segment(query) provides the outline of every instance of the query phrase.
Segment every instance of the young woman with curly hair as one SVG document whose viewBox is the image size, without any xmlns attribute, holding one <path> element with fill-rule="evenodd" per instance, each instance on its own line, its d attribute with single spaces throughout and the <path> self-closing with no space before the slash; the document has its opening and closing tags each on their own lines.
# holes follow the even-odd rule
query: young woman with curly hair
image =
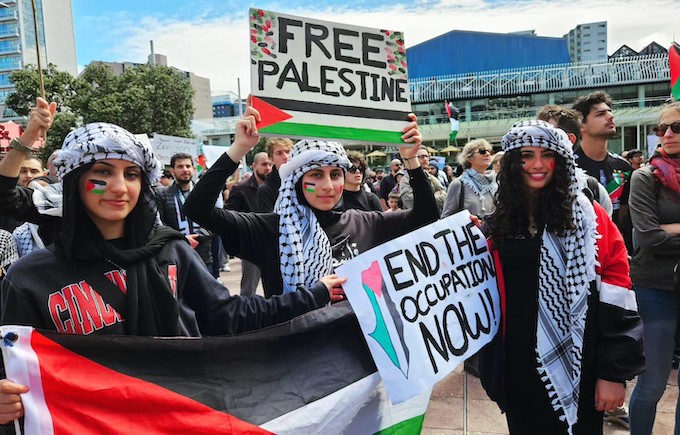
<svg viewBox="0 0 680 435">
<path fill-rule="evenodd" d="M 621 406 L 625 395 L 625 382 L 644 370 L 640 321 L 628 273 L 627 253 L 621 235 L 604 210 L 596 203 L 592 203 L 579 189 L 571 145 L 565 133 L 542 121 L 525 121 L 514 125 L 502 141 L 504 151 L 494 214 L 485 223 L 498 273 L 502 316 L 500 330 L 492 342 L 483 349 L 480 358 L 482 382 L 489 396 L 505 411 L 510 434 L 602 434 L 602 412 Z"/>
</svg>

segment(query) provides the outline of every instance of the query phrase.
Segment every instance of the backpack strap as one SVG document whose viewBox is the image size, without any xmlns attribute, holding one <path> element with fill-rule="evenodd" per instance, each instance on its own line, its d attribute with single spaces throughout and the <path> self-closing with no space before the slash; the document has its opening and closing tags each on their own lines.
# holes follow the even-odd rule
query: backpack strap
<svg viewBox="0 0 680 435">
<path fill-rule="evenodd" d="M 108 270 L 109 266 L 102 268 L 102 264 L 83 266 L 66 262 L 57 252 L 54 243 L 46 247 L 63 263 L 65 269 L 73 271 L 76 274 L 81 275 L 86 282 L 95 289 L 98 294 L 124 319 L 126 313 L 125 294 L 121 289 L 104 275 Z"/>
</svg>

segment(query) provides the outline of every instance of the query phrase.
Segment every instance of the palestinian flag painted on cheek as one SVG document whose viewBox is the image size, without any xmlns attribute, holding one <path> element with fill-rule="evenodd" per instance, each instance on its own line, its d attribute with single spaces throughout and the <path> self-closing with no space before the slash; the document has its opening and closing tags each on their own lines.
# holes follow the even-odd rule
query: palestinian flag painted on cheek
<svg viewBox="0 0 680 435">
<path fill-rule="evenodd" d="M 680 45 L 674 41 L 669 49 L 669 61 L 671 81 L 671 93 L 674 101 L 680 101 Z"/>
<path fill-rule="evenodd" d="M 25 409 L 24 434 L 165 434 L 169 433 L 220 434 L 380 433 L 401 434 L 419 433 L 430 394 L 391 406 L 351 309 L 344 303 L 315 311 L 278 326 L 237 336 L 195 339 L 106 336 L 81 336 L 34 330 L 29 327 L 5 326 L 1 328 L 4 339 L 3 354 L 8 378 L 29 386 L 30 392 L 21 396 Z M 19 338 L 12 343 L 8 339 L 13 333 Z"/>
</svg>

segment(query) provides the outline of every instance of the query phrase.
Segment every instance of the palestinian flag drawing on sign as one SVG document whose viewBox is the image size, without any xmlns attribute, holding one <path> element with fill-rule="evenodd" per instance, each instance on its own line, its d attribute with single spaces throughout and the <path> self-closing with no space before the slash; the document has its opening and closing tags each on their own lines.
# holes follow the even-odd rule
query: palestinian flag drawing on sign
<svg viewBox="0 0 680 435">
<path fill-rule="evenodd" d="M 674 41 L 669 49 L 669 61 L 670 71 L 671 81 L 670 79 L 671 87 L 671 94 L 674 101 L 680 101 L 680 45 Z"/>
<path fill-rule="evenodd" d="M 266 136 L 282 136 L 300 138 L 336 139 L 345 142 L 397 145 L 402 144 L 402 130 L 409 122 L 408 115 L 411 111 L 405 46 L 402 32 L 353 26 L 287 15 L 252 8 L 249 14 L 252 106 L 262 114 L 262 120 L 257 126 L 260 133 Z"/>
<path fill-rule="evenodd" d="M 402 434 L 419 433 L 430 394 L 396 405 L 390 404 L 353 314 L 346 303 L 314 311 L 278 326 L 237 336 L 198 339 L 68 335 L 34 330 L 29 327 L 1 326 L 3 337 L 18 336 L 16 342 L 4 341 L 3 354 L 8 378 L 30 387 L 30 393 L 21 396 L 25 409 L 24 434 L 156 434 L 179 433 L 205 434 L 396 433 Z"/>
</svg>

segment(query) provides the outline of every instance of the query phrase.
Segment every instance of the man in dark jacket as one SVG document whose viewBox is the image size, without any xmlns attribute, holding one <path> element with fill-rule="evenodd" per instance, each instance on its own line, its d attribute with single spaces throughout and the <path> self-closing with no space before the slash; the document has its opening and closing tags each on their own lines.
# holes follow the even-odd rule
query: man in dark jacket
<svg viewBox="0 0 680 435">
<path fill-rule="evenodd" d="M 163 186 L 157 188 L 156 193 L 161 221 L 166 225 L 184 234 L 191 245 L 199 254 L 210 271 L 212 271 L 212 263 L 211 236 L 209 232 L 187 218 L 183 211 L 184 203 L 194 186 L 193 179 L 195 168 L 192 155 L 179 153 L 172 156 L 170 172 L 174 179 L 173 183 L 167 187 Z"/>
<path fill-rule="evenodd" d="M 293 147 L 292 140 L 285 138 L 269 138 L 266 144 L 266 151 L 269 158 L 273 162 L 273 167 L 271 171 L 267 176 L 263 184 L 258 188 L 257 193 L 258 211 L 263 212 L 273 212 L 281 181 L 278 171 L 279 168 L 289 160 L 290 153 Z"/>
</svg>

